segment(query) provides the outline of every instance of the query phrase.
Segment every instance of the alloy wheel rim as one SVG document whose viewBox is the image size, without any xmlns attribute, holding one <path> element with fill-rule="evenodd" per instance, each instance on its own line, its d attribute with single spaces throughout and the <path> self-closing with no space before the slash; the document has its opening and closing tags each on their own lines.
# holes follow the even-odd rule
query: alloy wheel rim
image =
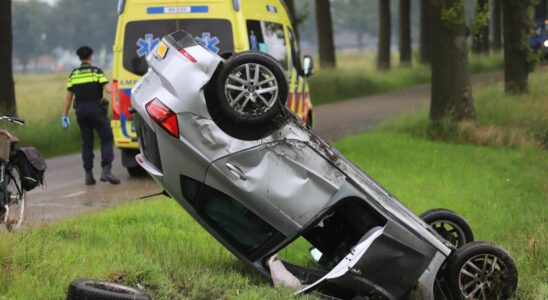
<svg viewBox="0 0 548 300">
<path fill-rule="evenodd" d="M 448 241 L 457 248 L 467 243 L 466 237 L 464 232 L 460 226 L 451 221 L 447 220 L 442 220 L 433 222 L 429 225 L 441 236 Z"/>
<path fill-rule="evenodd" d="M 497 256 L 490 254 L 481 254 L 473 257 L 466 261 L 460 269 L 458 278 L 459 288 L 464 299 L 468 299 L 472 300 L 479 299 L 484 300 L 496 298 L 496 292 L 504 287 L 504 279 L 507 268 L 505 264 Z"/>
<path fill-rule="evenodd" d="M 247 63 L 236 68 L 230 73 L 225 82 L 225 94 L 227 97 L 229 106 L 235 111 L 248 116 L 258 116 L 264 114 L 273 107 L 276 103 L 279 88 L 278 83 L 273 73 L 263 65 L 255 63 Z"/>
</svg>

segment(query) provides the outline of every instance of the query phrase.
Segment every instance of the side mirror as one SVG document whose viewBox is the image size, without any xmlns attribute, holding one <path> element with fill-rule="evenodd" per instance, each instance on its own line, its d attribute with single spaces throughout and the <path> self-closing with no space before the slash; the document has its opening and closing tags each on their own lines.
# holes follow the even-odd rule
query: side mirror
<svg viewBox="0 0 548 300">
<path fill-rule="evenodd" d="M 303 59 L 303 74 L 301 74 L 305 77 L 308 77 L 312 75 L 313 75 L 314 65 L 312 57 L 308 55 L 305 55 Z"/>
</svg>

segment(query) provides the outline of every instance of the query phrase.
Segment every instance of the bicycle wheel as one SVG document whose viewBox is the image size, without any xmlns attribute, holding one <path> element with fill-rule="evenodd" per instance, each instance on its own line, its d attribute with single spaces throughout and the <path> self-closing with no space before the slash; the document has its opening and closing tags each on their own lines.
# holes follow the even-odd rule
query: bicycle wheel
<svg viewBox="0 0 548 300">
<path fill-rule="evenodd" d="M 25 206 L 25 198 L 26 194 L 21 185 L 19 169 L 15 166 L 10 166 L 5 173 L 5 186 L 4 205 L 5 213 L 3 221 L 8 231 L 11 231 L 20 228 L 24 220 Z"/>
</svg>

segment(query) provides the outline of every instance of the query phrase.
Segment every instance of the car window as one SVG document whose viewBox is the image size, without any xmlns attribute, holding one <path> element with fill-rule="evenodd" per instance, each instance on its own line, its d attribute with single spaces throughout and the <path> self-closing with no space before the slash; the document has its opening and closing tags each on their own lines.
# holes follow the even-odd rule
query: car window
<svg viewBox="0 0 548 300">
<path fill-rule="evenodd" d="M 247 20 L 247 30 L 250 47 L 250 50 L 255 51 L 259 51 L 267 53 L 279 61 L 286 71 L 289 69 L 286 43 L 284 30 L 282 25 L 277 23 L 254 20 Z"/>
<path fill-rule="evenodd" d="M 130 72 L 139 75 L 144 75 L 147 71 L 148 67 L 146 61 L 147 54 L 151 52 L 163 36 L 178 30 L 184 30 L 195 37 L 198 42 L 211 51 L 215 53 L 221 54 L 234 51 L 233 36 L 231 24 L 228 20 L 220 19 L 171 19 L 167 20 L 157 20 L 139 21 L 127 22 L 125 29 L 123 56 L 123 67 Z"/>
<path fill-rule="evenodd" d="M 196 203 L 201 214 L 218 233 L 228 240 L 245 254 L 251 254 L 257 250 L 269 240 L 281 234 L 271 226 L 233 198 L 204 184 L 198 196 L 199 200 Z"/>
</svg>

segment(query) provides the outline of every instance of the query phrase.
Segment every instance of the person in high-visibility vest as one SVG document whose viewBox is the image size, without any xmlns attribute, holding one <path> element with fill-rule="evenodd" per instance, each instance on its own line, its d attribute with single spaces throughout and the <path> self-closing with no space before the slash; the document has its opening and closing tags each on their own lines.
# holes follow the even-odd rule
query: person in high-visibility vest
<svg viewBox="0 0 548 300">
<path fill-rule="evenodd" d="M 107 108 L 103 101 L 103 91 L 110 94 L 111 88 L 108 80 L 101 69 L 92 65 L 92 58 L 93 50 L 87 46 L 82 46 L 76 52 L 79 57 L 81 62 L 81 66 L 73 70 L 70 75 L 67 84 L 67 90 L 64 113 L 61 119 L 61 123 L 63 128 L 67 129 L 70 124 L 68 113 L 74 98 L 74 106 L 76 114 L 77 122 L 80 128 L 82 144 L 82 151 L 83 167 L 85 171 L 85 185 L 92 185 L 96 183 L 93 173 L 93 162 L 94 158 L 93 147 L 94 129 L 98 133 L 101 143 L 101 161 L 102 171 L 100 180 L 114 184 L 119 184 L 120 180 L 113 175 L 111 171 L 112 162 L 114 158 L 113 147 L 113 137 L 109 121 L 107 117 Z"/>
</svg>

